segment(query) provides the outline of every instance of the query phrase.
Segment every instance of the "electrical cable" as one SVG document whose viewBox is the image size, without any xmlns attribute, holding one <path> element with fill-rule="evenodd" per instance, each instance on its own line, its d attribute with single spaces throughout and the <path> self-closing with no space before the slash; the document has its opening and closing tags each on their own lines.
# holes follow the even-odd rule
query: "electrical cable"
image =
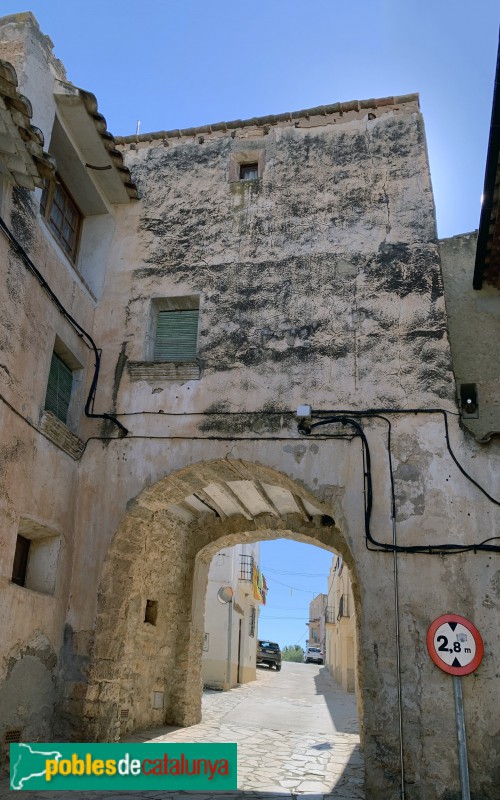
<svg viewBox="0 0 500 800">
<path fill-rule="evenodd" d="M 379 542 L 370 536 L 366 536 L 367 547 L 370 551 L 383 552 L 398 552 L 411 553 L 448 555 L 482 551 L 495 553 L 500 552 L 500 546 L 488 545 L 488 542 L 500 539 L 500 537 L 490 537 L 478 543 L 469 545 L 455 544 L 406 546 L 395 546 L 387 543 Z M 225 441 L 230 442 L 297 441 L 297 437 L 271 436 L 260 437 L 210 436 L 175 436 L 127 435 L 127 440 L 138 439 L 170 441 Z M 492 502 L 496 505 L 500 503 L 494 498 L 476 481 L 471 477 L 459 463 L 453 453 L 447 436 L 448 449 L 461 473 L 471 482 Z M 123 437 L 90 436 L 85 442 L 82 451 L 76 460 L 80 460 L 91 441 L 106 442 L 121 441 Z M 1 394 L 0 399 L 18 416 L 32 428 L 41 434 L 50 441 L 53 441 L 41 430 L 9 403 Z M 447 413 L 439 409 L 421 409 L 416 411 L 412 409 L 412 413 Z M 344 440 L 344 436 L 321 435 L 316 438 L 322 441 L 327 441 L 339 438 Z M 368 412 L 349 412 L 361 416 L 379 416 L 375 409 Z M 407 413 L 402 409 L 384 409 L 384 413 Z M 369 509 L 365 509 L 365 534 L 367 522 L 369 532 L 369 516 L 366 511 L 371 512 L 371 502 Z M 392 465 L 390 469 L 391 483 L 391 490 L 394 494 L 394 486 Z M 370 541 L 374 544 L 374 548 L 367 546 Z M 363 456 L 366 449 L 363 444 Z M 337 418 L 331 421 L 341 421 Z M 346 437 L 352 439 L 352 434 Z"/>
<path fill-rule="evenodd" d="M 306 613 L 306 612 L 303 613 L 305 614 L 300 617 L 277 616 L 274 616 L 262 615 L 262 621 L 274 620 L 291 621 L 298 621 L 303 620 Z"/>
<path fill-rule="evenodd" d="M 32 261 L 22 246 L 17 240 L 4 221 L 0 216 L 0 227 L 13 249 L 27 268 L 34 276 L 62 315 L 76 331 L 78 336 L 84 340 L 86 345 L 92 349 L 95 356 L 94 373 L 89 392 L 85 405 L 85 415 L 89 418 L 109 420 L 119 428 L 124 437 L 129 433 L 126 427 L 112 414 L 105 413 L 99 414 L 94 412 L 94 402 L 100 368 L 101 354 L 91 336 L 74 318 L 66 309 Z"/>
<path fill-rule="evenodd" d="M 447 416 L 450 414 L 460 416 L 442 408 L 428 409 L 423 408 L 395 409 L 380 408 L 382 409 L 375 409 L 348 411 L 321 412 L 321 413 L 346 414 L 350 416 L 375 417 L 381 414 L 440 414 L 443 416 L 445 431 L 445 439 L 448 451 L 452 459 L 460 472 L 484 494 L 486 498 L 496 505 L 500 505 L 500 501 L 494 498 L 474 479 L 470 476 L 462 466 L 456 457 L 451 447 L 449 436 L 449 429 Z"/>
<path fill-rule="evenodd" d="M 281 570 L 273 568 L 260 564 L 262 571 L 270 572 L 274 572 L 283 575 L 290 575 L 304 577 L 315 577 L 328 578 L 328 573 L 309 573 L 293 572 L 285 570 Z"/>
<path fill-rule="evenodd" d="M 369 550 L 379 552 L 391 552 L 433 555 L 448 555 L 482 551 L 500 553 L 500 546 L 486 544 L 491 540 L 500 537 L 492 537 L 482 542 L 469 545 L 450 543 L 405 546 L 378 541 L 371 534 L 370 525 L 373 502 L 373 492 L 371 470 L 371 458 L 368 440 L 360 423 L 351 417 L 380 417 L 381 413 L 442 413 L 445 423 L 445 438 L 448 451 L 450 455 L 462 474 L 488 498 L 494 505 L 500 505 L 500 501 L 494 498 L 473 478 L 466 471 L 458 461 L 451 448 L 446 412 L 442 409 L 408 409 L 404 410 L 384 409 L 372 409 L 365 411 L 347 412 L 353 416 L 346 416 L 346 412 L 331 412 L 334 416 L 328 416 L 315 422 L 303 420 L 299 423 L 299 431 L 309 436 L 314 428 L 331 424 L 339 424 L 352 427 L 361 440 L 364 463 L 364 474 L 365 510 L 364 514 L 365 530 L 365 541 Z M 395 509 L 394 483 L 391 456 L 390 463 L 392 503 Z M 374 546 L 370 549 L 368 542 Z"/>
<path fill-rule="evenodd" d="M 291 586 L 287 584 L 281 582 L 272 577 L 268 579 L 271 582 L 276 583 L 280 585 L 290 589 L 294 591 L 299 591 L 314 595 L 316 591 L 303 589 L 300 588 Z"/>
<path fill-rule="evenodd" d="M 360 424 L 352 417 L 380 417 L 383 413 L 398 414 L 442 414 L 444 422 L 446 445 L 451 458 L 461 473 L 493 504 L 500 505 L 500 501 L 488 493 L 462 466 L 456 457 L 451 447 L 447 415 L 451 412 L 439 408 L 435 409 L 421 408 L 399 409 L 382 408 L 378 409 L 316 412 L 323 414 L 333 414 L 308 425 L 299 424 L 299 431 L 309 435 L 313 428 L 328 424 L 337 423 L 354 428 L 362 443 L 363 458 L 366 463 L 364 469 L 365 515 L 365 539 L 368 549 L 376 551 L 434 554 L 442 555 L 482 551 L 493 552 L 500 552 L 500 546 L 486 543 L 500 537 L 493 537 L 472 545 L 451 544 L 402 546 L 377 541 L 371 535 L 370 524 L 373 501 L 373 492 L 371 474 L 371 459 L 368 441 Z M 94 372 L 84 410 L 86 417 L 111 421 L 120 429 L 122 436 L 128 436 L 128 431 L 115 415 L 104 413 L 95 413 L 94 406 L 101 361 L 101 353 L 90 335 L 74 318 L 63 305 L 6 224 L 0 216 L 0 227 L 13 249 L 27 268 L 36 278 L 41 286 L 62 315 L 67 320 L 77 333 L 93 351 L 95 359 Z M 227 415 L 262 414 L 262 412 L 214 412 L 194 412 L 195 415 Z M 225 437 L 169 437 L 133 436 L 129 438 L 166 439 L 182 438 L 191 439 L 201 438 L 223 440 Z M 395 500 L 391 450 L 389 445 L 388 449 L 390 465 L 392 504 L 394 513 Z M 142 414 L 162 414 L 166 412 L 132 412 L 120 414 L 120 416 Z M 84 452 L 90 439 L 109 441 L 116 437 L 90 437 L 85 443 Z M 270 411 L 267 415 L 284 415 L 292 412 Z M 174 412 L 167 412 L 168 416 L 180 416 Z M 20 414 L 31 427 L 36 427 Z M 375 547 L 370 549 L 368 543 Z M 240 437 L 245 440 L 251 437 Z M 390 442 L 390 426 L 388 436 Z"/>
</svg>

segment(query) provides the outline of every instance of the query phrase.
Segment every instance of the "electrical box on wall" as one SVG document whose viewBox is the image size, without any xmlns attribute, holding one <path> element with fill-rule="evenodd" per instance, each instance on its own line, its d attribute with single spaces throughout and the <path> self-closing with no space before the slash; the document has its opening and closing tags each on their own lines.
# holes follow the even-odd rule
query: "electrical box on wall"
<svg viewBox="0 0 500 800">
<path fill-rule="evenodd" d="M 479 418 L 478 396 L 477 389 L 477 385 L 474 383 L 462 384 L 461 383 L 459 392 L 460 398 L 461 414 L 464 419 L 475 419 Z"/>
</svg>

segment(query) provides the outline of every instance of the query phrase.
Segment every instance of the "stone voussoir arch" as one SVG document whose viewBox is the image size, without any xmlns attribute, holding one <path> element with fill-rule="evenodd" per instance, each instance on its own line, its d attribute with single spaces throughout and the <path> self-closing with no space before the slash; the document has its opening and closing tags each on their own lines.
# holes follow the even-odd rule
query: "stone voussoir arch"
<svg viewBox="0 0 500 800">
<path fill-rule="evenodd" d="M 284 537 L 316 545 L 341 554 L 352 570 L 356 590 L 356 570 L 346 539 L 335 519 L 337 510 L 319 499 L 302 484 L 274 468 L 240 460 L 222 459 L 198 462 L 170 474 L 145 489 L 128 505 L 126 514 L 109 545 L 99 585 L 96 622 L 86 695 L 81 709 L 82 735 L 91 740 L 112 741 L 135 729 L 161 723 L 191 725 L 199 721 L 201 713 L 201 661 L 204 624 L 204 600 L 209 566 L 212 556 L 221 548 L 239 543 Z M 144 610 L 148 603 L 153 604 L 157 615 L 154 624 L 145 624 Z M 151 697 L 155 691 L 164 697 L 162 709 L 152 709 Z"/>
</svg>

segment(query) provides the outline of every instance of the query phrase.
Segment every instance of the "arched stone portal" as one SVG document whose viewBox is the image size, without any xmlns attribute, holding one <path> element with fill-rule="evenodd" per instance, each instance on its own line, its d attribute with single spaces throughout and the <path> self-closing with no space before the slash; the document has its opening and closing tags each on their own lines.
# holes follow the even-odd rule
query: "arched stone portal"
<svg viewBox="0 0 500 800">
<path fill-rule="evenodd" d="M 340 553 L 352 571 L 357 599 L 356 567 L 344 536 L 334 522 L 336 509 L 328 507 L 302 486 L 278 471 L 253 463 L 229 460 L 198 463 L 170 475 L 143 491 L 132 503 L 109 548 L 99 588 L 97 617 L 87 692 L 83 707 L 83 737 L 99 741 L 114 741 L 124 732 L 164 722 L 186 726 L 198 722 L 201 715 L 201 662 L 204 625 L 204 604 L 210 560 L 217 550 L 240 542 L 279 538 L 292 538 Z M 163 696 L 163 708 L 153 709 L 152 696 L 156 692 Z M 145 621 L 146 608 L 155 612 Z"/>
</svg>

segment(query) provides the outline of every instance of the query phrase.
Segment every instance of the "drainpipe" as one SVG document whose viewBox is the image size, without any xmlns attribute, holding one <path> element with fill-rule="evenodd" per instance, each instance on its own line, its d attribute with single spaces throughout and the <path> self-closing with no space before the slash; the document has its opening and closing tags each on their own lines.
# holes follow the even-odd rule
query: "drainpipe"
<svg viewBox="0 0 500 800">
<path fill-rule="evenodd" d="M 398 569 L 396 545 L 396 516 L 395 507 L 393 507 L 392 512 L 393 542 L 394 547 L 393 554 L 394 597 L 395 619 L 396 653 L 397 681 L 398 707 L 399 740 L 400 750 L 400 800 L 405 800 L 405 779 L 404 756 L 403 731 L 402 694 L 401 669 L 401 654 L 400 631 L 399 600 L 398 573 Z"/>
<path fill-rule="evenodd" d="M 224 586 L 219 588 L 217 595 L 218 601 L 223 604 L 228 604 L 228 629 L 227 652 L 226 675 L 227 688 L 230 689 L 231 677 L 231 662 L 232 640 L 232 620 L 234 591 L 231 586 Z"/>
<path fill-rule="evenodd" d="M 226 668 L 228 689 L 229 691 L 231 687 L 231 677 L 232 635 L 232 623 L 233 603 L 233 599 L 231 598 L 228 603 L 228 642 L 227 665 L 227 670 Z"/>
</svg>

